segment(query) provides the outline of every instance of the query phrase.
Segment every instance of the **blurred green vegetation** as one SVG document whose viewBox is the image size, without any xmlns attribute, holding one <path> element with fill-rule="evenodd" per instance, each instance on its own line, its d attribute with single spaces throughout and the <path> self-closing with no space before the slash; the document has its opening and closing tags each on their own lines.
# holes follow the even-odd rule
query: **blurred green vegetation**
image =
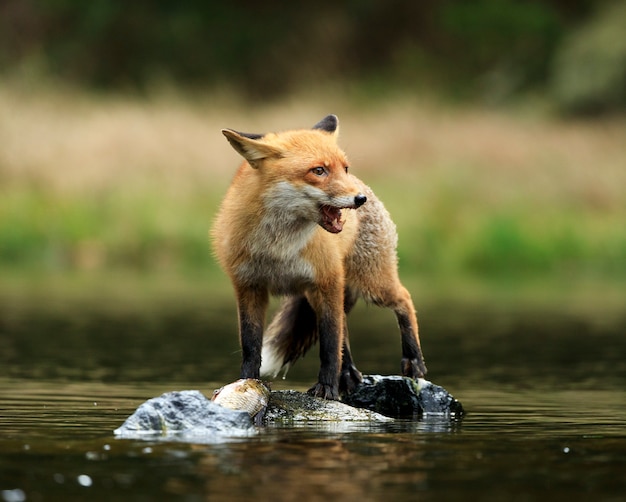
<svg viewBox="0 0 626 502">
<path fill-rule="evenodd" d="M 397 225 L 400 238 L 398 253 L 403 277 L 529 279 L 626 279 L 626 233 L 623 206 L 616 211 L 595 211 L 558 205 L 506 204 L 500 207 L 482 202 L 473 195 L 447 196 L 443 185 L 432 185 L 420 190 L 414 182 L 407 183 L 400 172 L 385 177 L 365 175 L 368 182 L 385 202 Z M 0 271 L 54 273 L 106 271 L 145 272 L 219 277 L 220 273 L 210 250 L 208 230 L 223 193 L 205 185 L 203 191 L 191 189 L 182 196 L 166 189 L 147 186 L 118 190 L 68 195 L 24 187 L 3 191 L 0 200 Z"/>
<path fill-rule="evenodd" d="M 156 187 L 136 189 L 81 193 L 69 195 L 27 187 L 22 187 L 0 192 L 0 270 L 53 272 L 77 270 L 129 270 L 139 271 L 160 270 L 182 272 L 212 268 L 214 261 L 209 248 L 208 229 L 218 202 L 218 196 L 207 191 L 201 194 L 191 191 L 182 197 L 164 193 Z"/>
<path fill-rule="evenodd" d="M 388 92 L 390 88 L 431 89 L 459 98 L 477 98 L 498 102 L 523 93 L 546 93 L 567 110 L 588 112 L 624 106 L 624 2 L 609 0 L 546 0 L 526 2 L 515 0 L 422 0 L 418 2 L 370 0 L 279 2 L 242 0 L 238 2 L 196 1 L 192 2 L 97 0 L 78 2 L 71 0 L 5 0 L 0 8 L 0 68 L 42 73 L 102 89 L 146 90 L 160 81 L 188 87 L 224 86 L 253 98 L 280 98 L 287 92 L 344 80 L 358 82 L 371 91 Z"/>
<path fill-rule="evenodd" d="M 603 9 L 580 29 L 568 35 L 556 53 L 551 87 L 553 96 L 561 109 L 580 114 L 587 114 L 618 109 L 624 110 L 626 106 L 626 34 L 626 2 L 616 2 Z"/>
</svg>

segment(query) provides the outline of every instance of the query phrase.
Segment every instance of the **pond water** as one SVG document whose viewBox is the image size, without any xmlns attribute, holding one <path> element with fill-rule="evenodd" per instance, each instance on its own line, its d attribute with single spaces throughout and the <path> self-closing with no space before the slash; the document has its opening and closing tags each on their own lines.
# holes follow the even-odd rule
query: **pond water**
<svg viewBox="0 0 626 502">
<path fill-rule="evenodd" d="M 217 303 L 207 308 L 173 302 L 170 308 L 140 309 L 17 309 L 0 304 L 0 501 L 41 500 L 336 500 L 556 500 L 625 500 L 626 482 L 626 314 L 589 316 L 571 312 L 524 309 L 499 309 L 442 303 L 421 313 L 422 340 L 432 381 L 448 390 L 463 403 L 468 415 L 460 419 L 431 418 L 414 422 L 401 420 L 389 425 L 335 423 L 267 426 L 254 437 L 211 444 L 118 440 L 112 433 L 143 401 L 171 390 L 198 389 L 206 393 L 237 378 L 239 358 L 233 305 Z M 391 315 L 377 309 L 359 308 L 351 318 L 352 348 L 358 367 L 365 373 L 394 374 L 399 366 L 400 340 Z M 294 367 L 285 380 L 274 381 L 274 389 L 307 389 L 317 375 L 317 356 L 312 353 Z"/>
</svg>

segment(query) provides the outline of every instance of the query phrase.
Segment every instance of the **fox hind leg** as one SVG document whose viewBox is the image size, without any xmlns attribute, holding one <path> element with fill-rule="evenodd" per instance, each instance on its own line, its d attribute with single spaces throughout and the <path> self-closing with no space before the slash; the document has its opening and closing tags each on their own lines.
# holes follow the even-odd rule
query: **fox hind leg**
<svg viewBox="0 0 626 502">
<path fill-rule="evenodd" d="M 393 293 L 388 293 L 387 297 L 381 302 L 381 306 L 387 307 L 393 310 L 396 316 L 401 334 L 402 348 L 401 371 L 402 375 L 412 378 L 420 378 L 425 376 L 427 372 L 421 348 L 419 337 L 417 319 L 410 293 L 399 282 Z"/>
<path fill-rule="evenodd" d="M 403 376 L 414 378 L 423 378 L 427 372 L 417 332 L 413 328 L 411 317 L 415 317 L 415 313 L 408 313 L 396 311 L 396 314 L 401 331 L 402 341 L 402 350 L 401 371 Z"/>
</svg>

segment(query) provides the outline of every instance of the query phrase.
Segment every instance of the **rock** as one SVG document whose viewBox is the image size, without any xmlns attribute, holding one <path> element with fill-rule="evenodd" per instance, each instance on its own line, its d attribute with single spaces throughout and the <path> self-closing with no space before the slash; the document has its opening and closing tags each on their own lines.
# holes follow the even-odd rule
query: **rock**
<svg viewBox="0 0 626 502">
<path fill-rule="evenodd" d="M 210 441 L 223 437 L 236 437 L 252 435 L 256 432 L 249 414 L 244 411 L 233 410 L 225 408 L 207 399 L 201 392 L 193 390 L 170 392 L 149 400 L 139 406 L 135 412 L 126 420 L 122 426 L 114 431 L 115 435 L 122 438 L 141 439 L 157 436 L 179 440 Z"/>
<path fill-rule="evenodd" d="M 255 425 L 261 425 L 270 397 L 270 391 L 268 386 L 260 380 L 256 379 L 240 379 L 230 384 L 226 385 L 215 391 L 211 400 L 223 407 L 231 409 L 245 411 L 250 415 L 253 420 Z"/>
<path fill-rule="evenodd" d="M 463 416 L 462 405 L 443 388 L 423 379 L 413 380 L 407 377 L 371 375 L 364 378 L 354 391 L 341 402 L 326 400 L 293 390 L 271 392 L 263 423 L 295 423 L 316 422 L 322 424 L 334 424 L 332 428 L 342 427 L 346 430 L 352 430 L 350 424 L 382 424 L 394 422 L 394 418 L 410 418 L 417 422 L 422 421 L 426 417 L 441 417 L 446 418 Z M 207 398 L 199 391 L 170 392 L 146 401 L 113 433 L 120 438 L 139 439 L 160 439 L 204 443 L 218 442 L 233 437 L 249 436 L 257 433 L 249 413 L 245 411 L 228 409 Z M 244 399 L 230 399 L 229 404 L 241 402 L 247 405 L 250 398 Z M 237 387 L 236 391 L 244 396 L 248 395 Z M 252 399 L 256 402 L 258 396 L 253 394 Z"/>
<path fill-rule="evenodd" d="M 464 412 L 462 405 L 443 388 L 423 379 L 414 380 L 408 377 L 394 376 L 368 375 L 363 377 L 363 382 L 349 395 L 344 397 L 343 402 L 351 406 L 368 409 L 389 417 L 402 418 L 417 418 L 425 415 L 462 416 Z"/>
<path fill-rule="evenodd" d="M 265 414 L 264 423 L 279 422 L 329 421 L 336 422 L 348 421 L 353 422 L 389 422 L 393 419 L 369 410 L 356 408 L 340 402 L 327 400 L 309 395 L 305 393 L 292 390 L 276 391 L 271 392 L 269 403 Z"/>
</svg>

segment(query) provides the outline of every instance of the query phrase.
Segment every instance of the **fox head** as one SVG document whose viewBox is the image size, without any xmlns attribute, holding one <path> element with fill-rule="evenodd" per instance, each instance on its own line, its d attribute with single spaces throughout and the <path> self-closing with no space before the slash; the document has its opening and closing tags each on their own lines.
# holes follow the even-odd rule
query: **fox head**
<svg viewBox="0 0 626 502">
<path fill-rule="evenodd" d="M 335 115 L 328 115 L 310 129 L 290 131 L 278 133 L 256 134 L 244 133 L 229 129 L 221 130 L 236 151 L 243 156 L 249 165 L 261 178 L 267 207 L 272 207 L 284 211 L 289 211 L 305 219 L 314 221 L 331 233 L 339 233 L 343 228 L 342 209 L 356 209 L 365 203 L 367 199 L 362 192 L 362 186 L 357 179 L 348 173 L 349 167 L 345 153 L 337 146 L 338 120 Z"/>
</svg>

